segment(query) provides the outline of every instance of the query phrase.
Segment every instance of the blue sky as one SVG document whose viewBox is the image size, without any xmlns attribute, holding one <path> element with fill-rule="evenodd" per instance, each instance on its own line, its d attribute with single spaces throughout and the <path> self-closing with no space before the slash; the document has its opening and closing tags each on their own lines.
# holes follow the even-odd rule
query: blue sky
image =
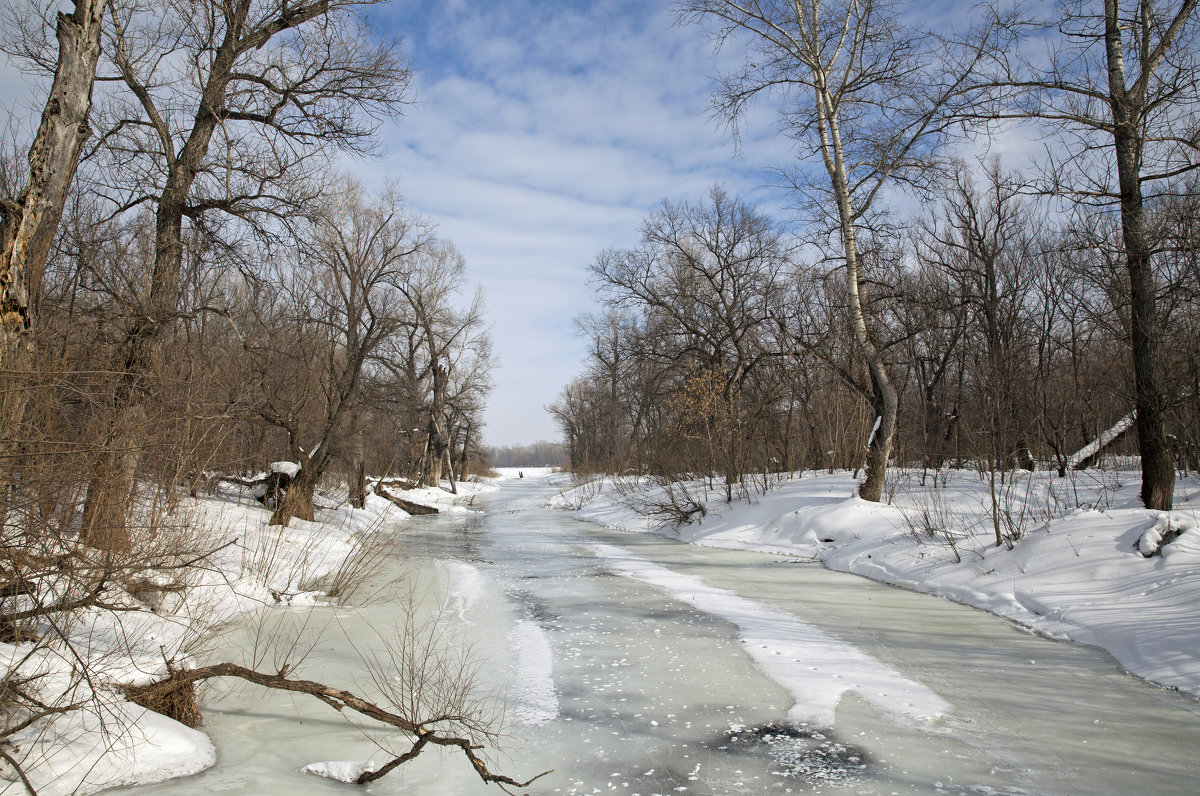
<svg viewBox="0 0 1200 796">
<path fill-rule="evenodd" d="M 581 368 L 584 352 L 571 321 L 594 306 L 585 268 L 602 249 L 635 244 L 643 218 L 665 198 L 699 200 L 715 182 L 770 208 L 783 200 L 762 169 L 787 157 L 787 142 L 774 136 L 772 118 L 750 125 L 739 152 L 727 134 L 708 118 L 708 93 L 718 64 L 702 29 L 675 26 L 670 2 L 507 0 L 394 1 L 376 11 L 379 26 L 399 32 L 417 75 L 419 101 L 401 120 L 384 129 L 384 157 L 354 167 L 369 181 L 396 180 L 410 204 L 436 222 L 466 255 L 471 282 L 484 286 L 497 356 L 501 362 L 487 416 L 486 442 L 500 445 L 559 437 L 545 407 Z"/>
</svg>

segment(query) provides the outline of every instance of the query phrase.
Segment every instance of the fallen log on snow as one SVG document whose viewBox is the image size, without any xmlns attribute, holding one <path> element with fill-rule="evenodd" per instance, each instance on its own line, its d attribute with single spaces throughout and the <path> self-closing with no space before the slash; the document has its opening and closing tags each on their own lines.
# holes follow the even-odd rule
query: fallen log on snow
<svg viewBox="0 0 1200 796">
<path fill-rule="evenodd" d="M 1067 459 L 1067 466 L 1075 470 L 1083 470 L 1095 464 L 1105 449 L 1125 436 L 1134 425 L 1136 418 L 1136 412 L 1131 412 L 1119 420 L 1110 428 L 1104 431 L 1097 437 Z"/>
<path fill-rule="evenodd" d="M 415 503 L 398 497 L 386 491 L 381 484 L 377 484 L 374 488 L 374 493 L 386 499 L 411 515 L 421 515 L 438 514 L 439 510 L 434 507 Z"/>
</svg>

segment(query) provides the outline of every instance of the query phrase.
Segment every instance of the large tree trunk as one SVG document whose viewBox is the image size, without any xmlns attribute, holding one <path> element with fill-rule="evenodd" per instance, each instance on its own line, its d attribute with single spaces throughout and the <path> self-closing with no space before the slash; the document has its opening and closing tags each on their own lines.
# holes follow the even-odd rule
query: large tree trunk
<svg viewBox="0 0 1200 796">
<path fill-rule="evenodd" d="M 459 479 L 465 482 L 468 478 L 469 472 L 468 460 L 471 441 L 472 429 L 472 425 L 468 422 L 465 427 L 463 442 L 459 459 L 458 475 Z"/>
<path fill-rule="evenodd" d="M 1131 313 L 1131 337 L 1134 379 L 1135 419 L 1142 470 L 1141 497 L 1146 509 L 1167 510 L 1172 509 L 1175 477 L 1174 464 L 1166 432 L 1167 401 L 1162 381 L 1161 348 L 1161 331 L 1156 301 L 1156 290 L 1146 229 L 1140 175 L 1142 138 L 1138 122 L 1141 116 L 1132 105 L 1145 99 L 1140 96 L 1131 96 L 1127 89 L 1117 0 L 1105 0 L 1105 36 L 1109 86 L 1114 125 L 1113 136 L 1119 184 L 1122 233 L 1130 285 Z"/>
<path fill-rule="evenodd" d="M 269 525 L 286 527 L 292 518 L 309 521 L 315 520 L 314 499 L 316 484 L 319 475 L 311 466 L 310 462 L 304 456 L 301 469 L 292 480 L 283 499 L 278 502 L 269 521 Z"/>
<path fill-rule="evenodd" d="M 140 404 L 116 412 L 103 444 L 87 487 L 81 524 L 81 535 L 85 543 L 100 550 L 122 552 L 130 549 L 132 542 L 128 527 L 128 509 L 135 498 L 134 486 L 137 469 L 140 462 L 139 447 L 142 441 L 141 432 L 146 422 L 146 413 Z"/>
<path fill-rule="evenodd" d="M 447 392 L 448 369 L 436 361 L 431 367 L 432 375 L 432 395 L 427 422 L 426 466 L 423 471 L 420 481 L 421 486 L 439 486 L 442 478 L 443 467 L 449 447 L 449 442 L 444 424 L 444 414 Z"/>
<path fill-rule="evenodd" d="M 125 335 L 121 365 L 124 384 L 116 391 L 115 406 L 117 414 L 136 413 L 146 400 L 147 380 L 163 348 L 178 311 L 178 287 L 183 261 L 183 221 L 193 184 L 203 165 L 213 134 L 219 123 L 218 110 L 223 107 L 239 43 L 236 35 L 229 35 L 216 52 L 191 131 L 178 154 L 167 153 L 169 167 L 165 185 L 158 199 L 155 223 L 155 257 L 149 293 L 144 298 Z M 110 458 L 133 459 L 133 467 L 117 467 L 97 474 L 89 484 L 85 515 L 106 516 L 106 537 L 118 546 L 129 544 L 119 536 L 125 520 L 105 508 L 120 505 L 120 495 L 129 493 L 134 485 L 117 477 L 136 472 L 142 444 L 135 426 L 117 425 L 131 433 L 113 437 L 109 442 Z M 94 502 L 100 504 L 96 509 L 89 506 Z"/>
<path fill-rule="evenodd" d="M 42 272 L 58 228 L 69 187 L 76 171 L 80 149 L 90 133 L 88 122 L 96 66 L 100 51 L 100 33 L 107 0 L 76 0 L 74 13 L 58 15 L 56 33 L 59 44 L 58 61 L 52 85 L 29 156 L 29 180 L 18 199 L 0 201 L 2 260 L 0 264 L 0 373 L 18 372 L 26 367 L 27 339 Z M 0 391 L 0 445 L 8 446 L 13 428 L 23 411 L 25 390 L 4 389 Z"/>
</svg>

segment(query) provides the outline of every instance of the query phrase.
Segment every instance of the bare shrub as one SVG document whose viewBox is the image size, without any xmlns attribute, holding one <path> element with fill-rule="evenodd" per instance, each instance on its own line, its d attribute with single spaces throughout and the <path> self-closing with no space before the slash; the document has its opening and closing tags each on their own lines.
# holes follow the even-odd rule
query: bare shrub
<svg viewBox="0 0 1200 796">
<path fill-rule="evenodd" d="M 317 583 L 329 598 L 337 600 L 343 604 L 353 602 L 361 606 L 371 601 L 386 591 L 393 581 L 386 581 L 382 584 L 377 584 L 380 575 L 395 552 L 397 543 L 395 534 L 381 529 L 387 520 L 385 515 L 376 520 L 371 527 L 358 532 L 352 540 L 353 550 L 332 574 Z"/>
<path fill-rule="evenodd" d="M 613 483 L 623 505 L 641 515 L 650 518 L 658 528 L 672 527 L 676 529 L 702 521 L 708 512 L 707 506 L 709 491 L 704 481 L 690 483 L 682 480 L 674 480 L 668 477 L 652 478 L 627 477 L 614 479 Z"/>
<path fill-rule="evenodd" d="M 560 491 L 560 495 L 568 504 L 571 509 L 578 510 L 589 503 L 603 491 L 606 477 L 603 473 L 572 472 L 569 487 Z"/>
<path fill-rule="evenodd" d="M 901 514 L 910 537 L 919 544 L 933 543 L 947 548 L 953 553 L 956 563 L 962 561 L 958 543 L 970 537 L 970 529 L 973 524 L 965 514 L 953 509 L 946 498 L 943 487 L 936 475 L 930 487 L 917 492 L 911 500 L 900 505 Z"/>
</svg>

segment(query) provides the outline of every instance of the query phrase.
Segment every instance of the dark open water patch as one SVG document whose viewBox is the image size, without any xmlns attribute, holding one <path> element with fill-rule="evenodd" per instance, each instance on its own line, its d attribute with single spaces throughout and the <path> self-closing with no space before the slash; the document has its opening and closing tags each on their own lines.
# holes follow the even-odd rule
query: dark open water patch
<svg viewBox="0 0 1200 796">
<path fill-rule="evenodd" d="M 734 725 L 726 731 L 718 749 L 770 756 L 777 766 L 772 773 L 778 776 L 792 778 L 815 784 L 845 784 L 860 779 L 866 771 L 869 763 L 868 755 L 860 748 L 838 741 L 830 729 L 813 727 L 805 723 L 772 722 L 754 727 Z"/>
</svg>

